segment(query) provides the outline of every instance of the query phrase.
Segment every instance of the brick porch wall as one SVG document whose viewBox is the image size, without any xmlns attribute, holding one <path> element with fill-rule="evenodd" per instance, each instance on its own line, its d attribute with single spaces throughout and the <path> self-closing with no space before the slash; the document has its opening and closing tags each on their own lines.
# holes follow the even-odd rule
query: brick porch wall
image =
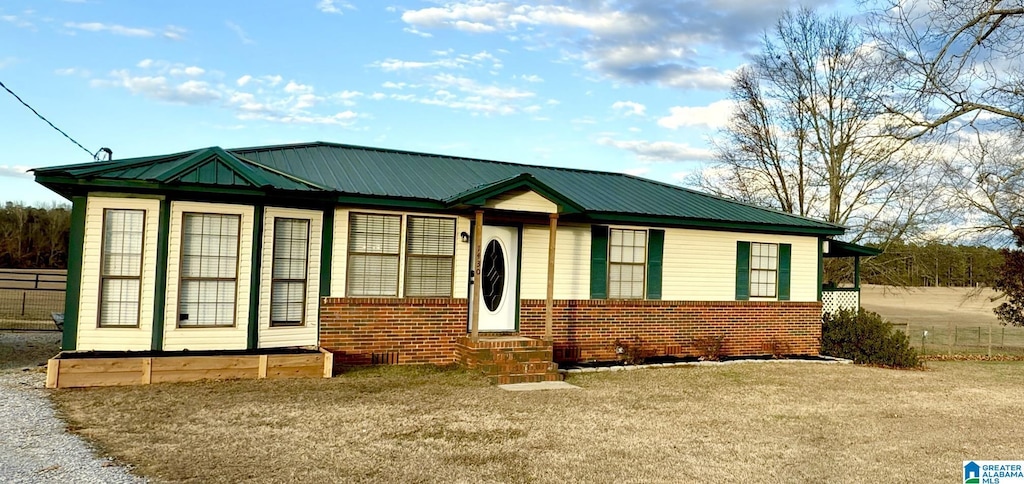
<svg viewBox="0 0 1024 484">
<path fill-rule="evenodd" d="M 568 353 L 583 361 L 615 359 L 613 341 L 640 337 L 645 348 L 656 354 L 697 355 L 693 342 L 696 337 L 725 335 L 724 352 L 728 355 L 761 355 L 771 353 L 770 344 L 774 341 L 784 347 L 787 354 L 817 355 L 820 348 L 821 322 L 821 302 L 714 302 L 591 300 L 555 300 L 554 305 L 554 342 L 555 360 Z M 334 353 L 338 363 L 370 363 L 374 354 L 392 358 L 391 363 L 419 363 L 448 364 L 456 362 L 457 339 L 467 335 L 467 299 L 425 298 L 349 298 L 321 297 L 320 318 L 320 345 Z M 521 300 L 519 335 L 541 339 L 544 330 L 545 300 Z"/>
<path fill-rule="evenodd" d="M 758 302 L 754 301 L 704 302 L 677 301 L 591 300 L 555 300 L 554 304 L 553 325 L 555 359 L 606 360 L 615 359 L 614 340 L 639 337 L 645 349 L 656 355 L 698 356 L 693 344 L 695 338 L 724 335 L 724 354 L 733 356 L 770 354 L 773 340 L 789 354 L 818 355 L 820 348 L 821 324 L 821 302 Z M 521 300 L 520 336 L 543 338 L 545 321 L 545 300 Z"/>
<path fill-rule="evenodd" d="M 372 362 L 372 354 L 397 357 L 392 363 L 428 363 L 442 365 L 456 363 L 456 343 L 458 338 L 466 335 L 468 307 L 466 299 L 432 298 L 349 298 L 327 297 L 320 300 L 320 346 L 335 354 L 335 362 L 346 364 L 367 364 Z"/>
</svg>

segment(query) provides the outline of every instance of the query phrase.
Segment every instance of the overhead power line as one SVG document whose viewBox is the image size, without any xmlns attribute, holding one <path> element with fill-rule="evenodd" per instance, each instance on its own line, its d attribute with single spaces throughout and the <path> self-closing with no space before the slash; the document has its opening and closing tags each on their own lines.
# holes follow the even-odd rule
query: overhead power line
<svg viewBox="0 0 1024 484">
<path fill-rule="evenodd" d="M 39 118 L 80 148 L 91 156 L 95 158 L 96 154 L 87 149 L 81 144 L 51 122 L 23 100 L 15 93 L 0 81 L 0 86 L 9 93 L 23 105 L 34 113 Z"/>
</svg>

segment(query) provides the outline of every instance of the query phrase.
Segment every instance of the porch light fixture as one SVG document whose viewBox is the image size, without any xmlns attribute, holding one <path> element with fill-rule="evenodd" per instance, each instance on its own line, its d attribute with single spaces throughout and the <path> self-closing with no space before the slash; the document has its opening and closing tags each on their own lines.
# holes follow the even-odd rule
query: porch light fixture
<svg viewBox="0 0 1024 484">
<path fill-rule="evenodd" d="M 464 231 L 460 233 L 460 240 L 464 243 L 468 243 L 470 239 L 470 237 L 468 233 Z"/>
</svg>

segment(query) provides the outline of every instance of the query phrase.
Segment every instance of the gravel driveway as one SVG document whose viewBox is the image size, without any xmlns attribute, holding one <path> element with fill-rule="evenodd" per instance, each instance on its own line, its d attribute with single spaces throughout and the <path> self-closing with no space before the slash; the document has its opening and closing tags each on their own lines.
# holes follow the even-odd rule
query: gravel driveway
<svg viewBox="0 0 1024 484">
<path fill-rule="evenodd" d="M 0 483 L 133 483 L 146 481 L 131 475 L 127 469 L 95 456 L 94 452 L 82 439 L 65 431 L 65 423 L 57 418 L 44 388 L 45 374 L 36 367 L 30 367 L 26 370 L 11 368 L 0 369 Z M 52 339 L 54 334 L 2 332 L 0 342 L 9 349 Z"/>
</svg>

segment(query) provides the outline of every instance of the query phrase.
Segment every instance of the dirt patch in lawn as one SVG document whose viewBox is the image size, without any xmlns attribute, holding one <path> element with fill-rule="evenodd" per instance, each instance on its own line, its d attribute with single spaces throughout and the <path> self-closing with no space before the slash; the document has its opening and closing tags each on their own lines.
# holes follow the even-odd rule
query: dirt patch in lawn
<svg viewBox="0 0 1024 484">
<path fill-rule="evenodd" d="M 482 378 L 464 371 L 417 367 L 384 367 L 350 372 L 333 379 L 212 382 L 55 391 L 51 394 L 71 426 L 111 455 L 133 465 L 144 475 L 170 481 L 203 482 L 267 481 L 514 482 L 663 482 L 888 481 L 947 482 L 959 478 L 963 459 L 1019 459 L 1020 411 L 1024 390 L 1018 380 L 1024 364 L 1000 362 L 930 362 L 928 371 L 897 371 L 846 365 L 791 364 L 787 365 L 746 364 L 578 375 L 568 380 L 584 390 L 508 393 L 486 384 Z"/>
</svg>

